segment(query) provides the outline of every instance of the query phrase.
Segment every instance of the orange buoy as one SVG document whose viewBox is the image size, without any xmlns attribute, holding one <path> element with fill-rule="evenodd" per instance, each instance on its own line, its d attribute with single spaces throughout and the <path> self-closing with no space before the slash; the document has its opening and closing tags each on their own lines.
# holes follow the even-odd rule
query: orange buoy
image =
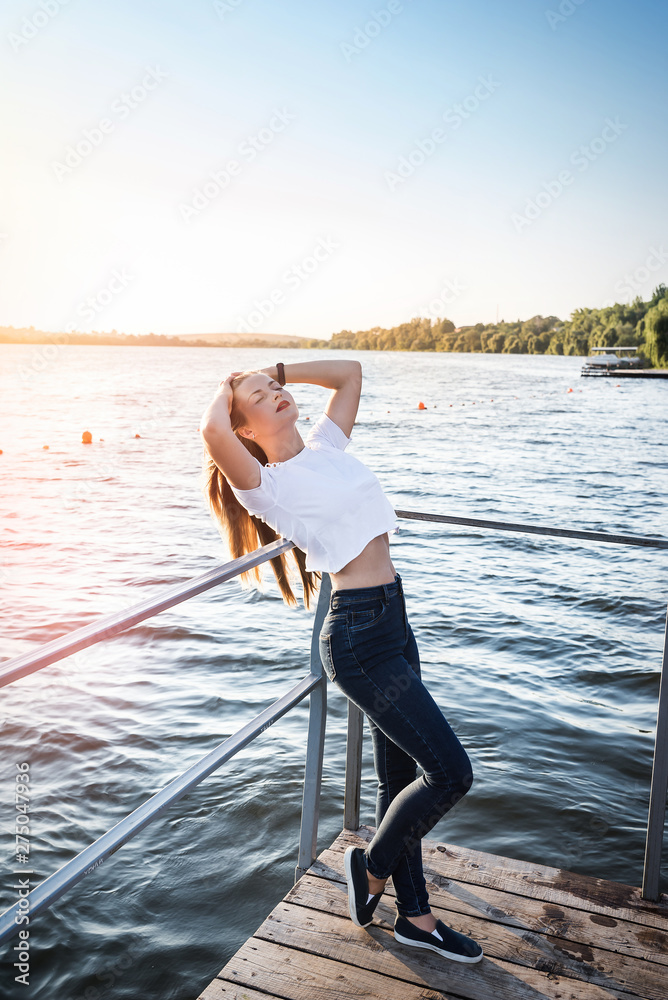
<svg viewBox="0 0 668 1000">
<path fill-rule="evenodd" d="M 43 450 L 47 450 L 49 449 L 49 445 L 43 445 Z"/>
<path fill-rule="evenodd" d="M 569 393 L 573 392 L 573 389 L 571 388 L 570 387 L 567 391 L 567 393 Z"/>
<path fill-rule="evenodd" d="M 0 454 L 3 454 L 3 450 L 1 448 L 0 450 Z"/>
<path fill-rule="evenodd" d="M 84 431 L 82 434 L 82 443 L 87 444 L 92 443 L 92 435 L 90 431 Z"/>
<path fill-rule="evenodd" d="M 424 402 L 420 401 L 418 404 L 418 409 L 421 410 L 425 410 L 426 408 Z"/>
<path fill-rule="evenodd" d="M 134 437 L 136 438 L 134 439 L 140 438 L 140 434 L 136 433 Z"/>
</svg>

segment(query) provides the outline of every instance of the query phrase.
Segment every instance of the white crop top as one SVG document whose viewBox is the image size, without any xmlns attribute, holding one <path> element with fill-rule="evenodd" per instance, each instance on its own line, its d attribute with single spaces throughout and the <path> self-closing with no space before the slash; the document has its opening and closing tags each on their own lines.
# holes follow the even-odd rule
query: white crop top
<svg viewBox="0 0 668 1000">
<path fill-rule="evenodd" d="M 295 456 L 281 463 L 265 466 L 260 463 L 261 483 L 257 488 L 242 490 L 230 485 L 239 502 L 283 537 L 292 541 L 306 553 L 306 569 L 336 573 L 362 551 L 370 540 L 380 534 L 399 531 L 398 519 L 376 475 L 359 460 L 344 451 L 351 439 L 324 411 L 307 436 L 304 449 Z"/>
</svg>

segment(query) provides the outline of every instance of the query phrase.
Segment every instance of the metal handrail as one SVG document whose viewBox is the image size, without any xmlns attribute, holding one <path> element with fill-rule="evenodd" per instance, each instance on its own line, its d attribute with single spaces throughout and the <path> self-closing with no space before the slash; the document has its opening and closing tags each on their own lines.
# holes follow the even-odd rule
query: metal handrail
<svg viewBox="0 0 668 1000">
<path fill-rule="evenodd" d="M 3 686 L 101 640 L 112 637 L 137 623 L 234 577 L 294 547 L 294 542 L 284 539 L 280 539 L 198 577 L 167 589 L 159 594 L 127 609 L 99 618 L 85 626 L 41 646 L 37 649 L 8 660 L 0 669 L 0 686 Z M 513 523 L 474 518 L 468 518 L 396 509 L 395 514 L 401 518 L 497 530 L 531 533 L 661 549 L 668 549 L 668 540 L 641 536 L 625 535 Z"/>
<path fill-rule="evenodd" d="M 640 546 L 654 548 L 668 549 L 668 539 L 661 539 L 642 536 L 628 535 L 620 535 L 609 533 L 558 528 L 540 525 L 531 525 L 474 518 L 466 518 L 411 511 L 398 510 L 394 510 L 397 516 L 411 519 L 508 531 L 565 537 L 570 537 L 598 542 Z"/>
<path fill-rule="evenodd" d="M 33 915 L 51 904 L 175 802 L 309 694 L 309 719 L 298 862 L 294 875 L 297 880 L 315 860 L 326 712 L 326 681 L 319 655 L 319 633 L 329 602 L 331 581 L 328 573 L 323 573 L 311 640 L 310 673 L 271 706 L 178 777 L 24 897 Z M 294 548 L 292 540 L 280 539 L 196 578 L 177 585 L 126 610 L 108 615 L 42 646 L 37 650 L 9 660 L 0 671 L 0 687 L 120 632 L 138 623 Z M 642 895 L 645 899 L 659 899 L 659 876 L 668 781 L 668 618 L 667 614 L 650 797 Z M 532 533 L 662 549 L 668 548 L 668 540 L 631 536 L 396 510 L 397 517 L 472 527 Z M 349 701 L 344 808 L 344 829 L 359 828 L 363 717 L 361 711 Z M 20 929 L 14 921 L 19 902 L 0 915 L 0 942 Z"/>
<path fill-rule="evenodd" d="M 317 840 L 320 796 L 322 779 L 327 706 L 327 679 L 323 670 L 319 650 L 319 638 L 322 625 L 329 607 L 331 588 L 331 580 L 328 573 L 323 571 L 311 639 L 311 675 L 318 678 L 320 682 L 312 688 L 309 703 L 309 716 L 303 796 L 298 857 L 295 873 L 295 882 L 310 868 L 317 855 Z"/>
<path fill-rule="evenodd" d="M 328 574 L 323 574 L 314 622 L 309 673 L 270 706 L 217 747 L 194 764 L 0 915 L 0 942 L 17 934 L 21 925 L 15 921 L 20 913 L 33 916 L 49 907 L 74 885 L 97 868 L 117 850 L 167 809 L 309 695 L 309 717 L 298 860 L 295 881 L 310 867 L 316 856 L 317 835 L 326 717 L 326 681 L 319 655 L 318 638 L 329 601 L 331 582 Z M 107 616 L 41 647 L 36 653 L 21 656 L 11 660 L 3 673 L 2 683 L 6 684 L 120 631 L 270 559 L 294 546 L 292 541 L 281 539 L 191 581 L 176 586 L 123 612 Z"/>
<path fill-rule="evenodd" d="M 22 654 L 5 662 L 0 670 L 0 686 L 3 686 L 104 639 L 109 638 L 150 617 L 235 577 L 293 548 L 294 542 L 284 539 L 279 539 L 244 556 L 224 564 L 202 575 L 163 590 L 157 595 L 123 610 L 98 618 L 86 625 L 40 646 L 37 650 Z"/>
<path fill-rule="evenodd" d="M 643 880 L 641 894 L 643 898 L 655 901 L 659 900 L 660 869 L 666 810 L 666 799 L 668 792 L 668 610 L 667 610 L 657 715 L 657 720 L 650 791 Z"/>
<path fill-rule="evenodd" d="M 58 870 L 44 880 L 24 898 L 28 904 L 21 912 L 28 912 L 31 920 L 37 913 L 49 907 L 76 883 L 96 869 L 123 845 L 159 816 L 171 805 L 193 789 L 196 785 L 247 745 L 316 688 L 323 687 L 320 677 L 310 673 L 285 694 L 251 721 L 141 805 Z M 20 929 L 14 922 L 21 905 L 17 902 L 0 915 L 0 941 L 10 937 Z"/>
</svg>

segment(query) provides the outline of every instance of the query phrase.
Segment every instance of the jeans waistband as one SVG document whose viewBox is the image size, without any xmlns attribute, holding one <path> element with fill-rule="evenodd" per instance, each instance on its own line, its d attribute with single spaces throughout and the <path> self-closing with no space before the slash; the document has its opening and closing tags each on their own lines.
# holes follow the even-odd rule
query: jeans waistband
<svg viewBox="0 0 668 1000">
<path fill-rule="evenodd" d="M 380 599 L 387 603 L 393 597 L 399 594 L 403 595 L 402 581 L 399 573 L 396 573 L 394 581 L 388 584 L 383 584 L 367 587 L 336 590 L 332 591 L 330 597 L 330 607 L 334 608 L 344 604 L 361 602 L 376 599 Z"/>
</svg>

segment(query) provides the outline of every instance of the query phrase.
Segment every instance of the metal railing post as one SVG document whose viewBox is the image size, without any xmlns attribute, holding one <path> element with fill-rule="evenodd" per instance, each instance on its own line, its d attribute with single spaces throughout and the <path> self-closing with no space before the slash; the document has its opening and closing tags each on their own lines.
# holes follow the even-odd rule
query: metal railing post
<svg viewBox="0 0 668 1000">
<path fill-rule="evenodd" d="M 659 901 L 660 869 L 666 807 L 666 799 L 668 792 L 668 613 L 667 611 L 659 695 L 654 755 L 651 782 L 643 881 L 641 894 L 642 898 L 654 901 Z"/>
<path fill-rule="evenodd" d="M 320 678 L 320 683 L 312 689 L 309 698 L 309 717 L 298 858 L 295 874 L 295 882 L 310 868 L 317 855 L 317 840 L 327 709 L 327 678 L 323 670 L 319 650 L 319 637 L 323 621 L 328 611 L 331 588 L 331 580 L 328 573 L 323 572 L 311 639 L 310 673 Z"/>
<path fill-rule="evenodd" d="M 356 830 L 360 827 L 360 812 L 363 724 L 363 714 L 357 705 L 349 701 L 348 707 L 344 803 L 343 829 Z"/>
</svg>

